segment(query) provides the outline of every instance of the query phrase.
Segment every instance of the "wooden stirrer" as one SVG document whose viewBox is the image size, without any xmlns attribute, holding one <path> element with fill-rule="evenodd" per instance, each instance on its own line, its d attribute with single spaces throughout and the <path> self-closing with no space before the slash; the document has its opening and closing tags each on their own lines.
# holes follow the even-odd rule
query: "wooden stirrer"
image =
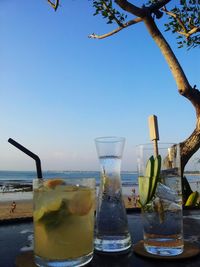
<svg viewBox="0 0 200 267">
<path fill-rule="evenodd" d="M 154 142 L 154 156 L 157 157 L 158 155 L 158 142 L 157 142 L 159 139 L 159 134 L 158 127 L 157 116 L 153 115 L 150 115 L 148 118 L 149 127 L 150 135 L 150 140 Z"/>
</svg>

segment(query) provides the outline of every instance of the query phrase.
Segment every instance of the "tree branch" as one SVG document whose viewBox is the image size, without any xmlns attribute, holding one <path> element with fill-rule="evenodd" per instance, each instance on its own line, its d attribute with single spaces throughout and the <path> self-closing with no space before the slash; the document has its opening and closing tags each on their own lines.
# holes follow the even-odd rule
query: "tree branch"
<svg viewBox="0 0 200 267">
<path fill-rule="evenodd" d="M 126 0 L 115 0 L 115 3 L 121 7 L 124 10 L 138 17 L 145 17 L 147 13 L 153 13 L 157 11 L 171 1 L 172 0 L 161 0 L 156 3 L 153 3 L 151 6 L 147 7 L 139 8 Z"/>
<path fill-rule="evenodd" d="M 187 32 L 185 32 L 177 31 L 177 33 L 186 37 L 187 39 L 191 37 L 190 36 L 198 32 L 200 32 L 200 27 L 196 27 L 191 30 Z"/>
<path fill-rule="evenodd" d="M 182 92 L 182 94 L 186 93 L 187 89 L 188 91 L 190 87 L 190 85 L 184 73 L 184 72 L 177 59 L 171 48 L 158 28 L 155 23 L 152 17 L 147 17 L 143 19 L 143 20 L 150 34 L 154 40 L 161 51 L 163 55 L 166 60 L 171 71 L 177 84 L 177 86 L 179 90 L 179 92 Z"/>
<path fill-rule="evenodd" d="M 154 11 L 162 8 L 170 2 L 172 0 L 161 0 L 157 2 L 152 4 L 149 8 L 150 8 L 150 10 Z"/>
<path fill-rule="evenodd" d="M 168 15 L 174 18 L 178 23 L 182 29 L 184 31 L 177 31 L 177 33 L 178 33 L 185 36 L 187 38 L 188 38 L 192 35 L 200 31 L 200 27 L 195 27 L 195 26 L 190 30 L 188 30 L 184 23 L 181 19 L 177 14 L 170 11 L 168 11 L 166 7 L 163 7 L 162 10 L 164 12 Z"/>
<path fill-rule="evenodd" d="M 107 11 L 113 16 L 113 21 L 114 19 L 116 23 L 120 26 L 122 26 L 122 23 L 118 20 L 114 14 L 110 9 L 106 3 L 107 2 L 103 1 L 103 4 Z"/>
<path fill-rule="evenodd" d="M 103 39 L 107 37 L 111 36 L 117 33 L 125 28 L 126 28 L 132 25 L 142 21 L 142 18 L 138 17 L 139 18 L 136 18 L 125 23 L 121 26 L 114 30 L 108 33 L 102 35 L 98 35 L 94 33 L 88 36 L 89 38 L 98 39 Z"/>
<path fill-rule="evenodd" d="M 124 10 L 138 17 L 144 17 L 145 15 L 145 13 L 143 9 L 142 8 L 138 8 L 138 7 L 130 3 L 126 0 L 114 0 L 117 5 L 118 5 Z"/>
<path fill-rule="evenodd" d="M 162 10 L 168 15 L 174 18 L 175 18 L 175 19 L 183 30 L 184 33 L 187 33 L 188 32 L 186 27 L 182 20 L 181 19 L 178 15 L 172 12 L 168 11 L 166 7 L 162 7 L 164 8 Z"/>
<path fill-rule="evenodd" d="M 51 8 L 52 6 L 55 11 L 56 11 L 59 5 L 59 0 L 55 0 L 54 4 L 51 0 L 47 0 L 48 2 L 51 6 Z"/>
<path fill-rule="evenodd" d="M 196 33 L 199 32 L 200 32 L 200 27 L 195 27 L 188 32 L 188 33 L 191 37 L 191 35 Z"/>
</svg>

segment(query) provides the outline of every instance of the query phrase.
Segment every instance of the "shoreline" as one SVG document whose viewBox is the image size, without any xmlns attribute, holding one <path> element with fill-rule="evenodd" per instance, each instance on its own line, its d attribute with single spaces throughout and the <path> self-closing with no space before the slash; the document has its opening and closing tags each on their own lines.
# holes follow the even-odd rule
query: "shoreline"
<svg viewBox="0 0 200 267">
<path fill-rule="evenodd" d="M 0 223 L 8 221 L 19 221 L 27 219 L 32 221 L 33 211 L 33 192 L 31 186 L 24 183 L 23 184 L 14 182 L 15 188 L 13 188 L 13 184 L 11 180 L 9 189 L 11 190 L 5 191 L 2 190 L 2 183 L 0 183 Z M 135 210 L 139 208 L 138 203 L 138 184 L 128 184 L 122 185 L 122 194 L 125 205 L 126 210 Z M 198 181 L 190 181 L 190 186 L 193 191 L 200 191 L 200 180 Z M 13 201 L 15 201 L 17 206 L 14 213 L 10 213 L 11 206 Z M 25 185 L 25 190 L 23 189 Z M 98 192 L 98 185 L 97 190 Z"/>
</svg>

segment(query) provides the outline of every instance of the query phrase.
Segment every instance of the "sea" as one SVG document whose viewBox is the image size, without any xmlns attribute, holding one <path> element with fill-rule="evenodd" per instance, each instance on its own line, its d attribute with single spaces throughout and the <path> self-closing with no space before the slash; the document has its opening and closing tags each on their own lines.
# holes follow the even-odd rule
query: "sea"
<svg viewBox="0 0 200 267">
<path fill-rule="evenodd" d="M 32 181 L 36 178 L 37 174 L 35 171 L 0 171 L 0 201 L 9 201 L 15 198 L 15 200 L 24 199 L 30 199 L 32 196 L 32 192 L 30 192 L 30 186 L 32 185 Z M 43 176 L 45 179 L 54 178 L 95 178 L 96 180 L 97 189 L 100 183 L 100 171 L 43 171 Z M 133 188 L 138 188 L 137 179 L 137 172 L 122 172 L 121 174 L 122 190 L 123 194 L 130 195 Z"/>
<path fill-rule="evenodd" d="M 96 184 L 99 185 L 100 181 L 100 172 L 98 171 L 43 171 L 43 177 L 47 179 L 50 178 L 95 178 L 96 180 Z M 35 179 L 37 175 L 35 171 L 0 171 L 0 184 L 7 184 L 11 181 L 13 183 L 24 183 L 31 184 L 33 179 Z M 130 186 L 135 184 L 136 186 L 137 182 L 137 172 L 122 172 L 121 175 L 122 186 Z"/>
<path fill-rule="evenodd" d="M 26 184 L 32 184 L 32 180 L 36 178 L 37 175 L 35 171 L 8 171 L 0 170 L 0 185 L 7 184 L 9 184 L 9 182 L 15 183 Z M 100 172 L 98 171 L 43 171 L 43 177 L 47 179 L 50 178 L 95 178 L 97 186 L 99 185 L 100 181 Z M 137 171 L 122 171 L 121 174 L 121 178 L 122 186 L 134 186 L 138 185 L 137 175 Z M 196 183 L 200 182 L 200 174 L 198 175 L 190 174 L 186 174 L 187 179 L 191 183 Z"/>
<path fill-rule="evenodd" d="M 22 192 L 21 188 L 25 188 L 32 185 L 32 180 L 36 178 L 37 175 L 35 171 L 6 171 L 0 170 L 0 200 L 7 200 L 13 198 L 12 193 Z M 48 179 L 49 178 L 96 178 L 96 186 L 98 187 L 100 183 L 100 171 L 43 171 L 43 177 Z M 137 172 L 135 171 L 130 172 L 126 171 L 122 171 L 121 174 L 122 192 L 126 195 L 131 195 L 134 187 L 136 193 L 138 193 L 138 183 Z M 200 175 L 188 174 L 186 176 L 188 180 L 193 191 L 198 190 L 196 191 L 200 192 Z M 30 192 L 23 192 L 23 198 L 30 198 Z M 22 193 L 21 196 L 22 198 Z"/>
</svg>

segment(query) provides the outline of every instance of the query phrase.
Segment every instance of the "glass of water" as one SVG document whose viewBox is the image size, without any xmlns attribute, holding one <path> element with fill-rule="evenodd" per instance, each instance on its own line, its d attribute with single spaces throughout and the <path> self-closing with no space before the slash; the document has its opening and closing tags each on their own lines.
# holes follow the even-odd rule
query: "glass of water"
<svg viewBox="0 0 200 267">
<path fill-rule="evenodd" d="M 124 138 L 120 137 L 102 137 L 95 139 L 96 146 L 100 164 L 101 176 L 100 186 L 98 196 L 98 200 L 96 212 L 96 220 L 95 235 L 94 246 L 97 251 L 109 252 L 113 252 L 126 251 L 131 245 L 131 239 L 129 231 L 125 206 L 123 201 L 122 192 L 120 172 L 121 165 L 121 161 L 125 140 Z"/>
<path fill-rule="evenodd" d="M 144 245 L 146 251 L 152 254 L 163 256 L 173 256 L 181 254 L 184 248 L 183 233 L 182 204 L 182 185 L 180 173 L 180 149 L 178 144 L 168 144 L 158 143 L 158 155 L 154 155 L 154 149 L 153 144 L 138 145 L 137 150 L 138 154 L 137 156 L 139 191 L 139 200 L 142 212 Z"/>
</svg>

